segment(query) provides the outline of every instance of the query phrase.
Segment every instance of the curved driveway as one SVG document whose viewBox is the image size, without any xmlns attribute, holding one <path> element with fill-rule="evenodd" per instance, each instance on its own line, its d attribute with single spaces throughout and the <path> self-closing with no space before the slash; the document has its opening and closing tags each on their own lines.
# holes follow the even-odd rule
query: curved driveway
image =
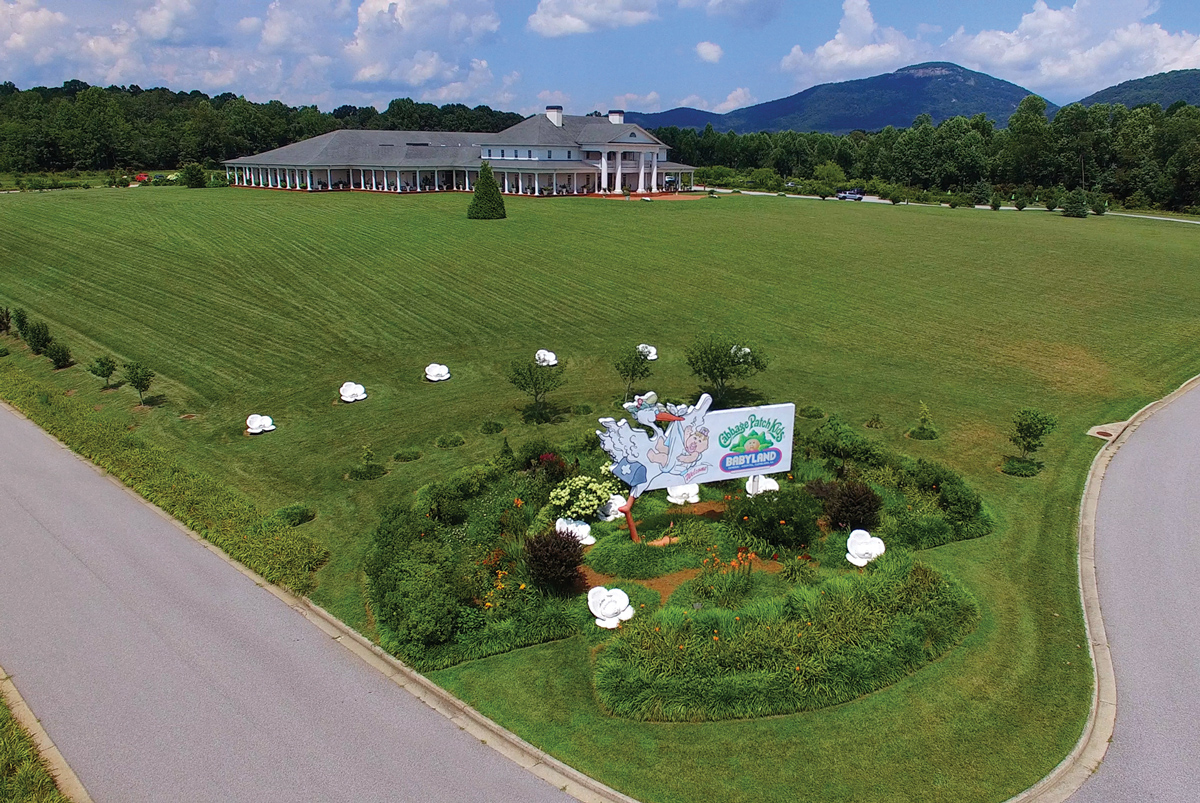
<svg viewBox="0 0 1200 803">
<path fill-rule="evenodd" d="M 355 657 L 297 612 L 120 487 L 107 480 L 29 422 L 0 407 L 0 662 L 96 803 L 150 801 L 572 801 L 568 796 L 506 759 Z"/>
<path fill-rule="evenodd" d="M 1107 754 L 1097 771 L 1070 800 L 1076 803 L 1191 803 L 1200 800 L 1200 389 L 1184 394 L 1145 420 L 1113 457 L 1101 485 L 1095 532 L 1096 571 L 1102 613 L 1116 676 L 1117 698 L 1115 729 Z"/>
</svg>

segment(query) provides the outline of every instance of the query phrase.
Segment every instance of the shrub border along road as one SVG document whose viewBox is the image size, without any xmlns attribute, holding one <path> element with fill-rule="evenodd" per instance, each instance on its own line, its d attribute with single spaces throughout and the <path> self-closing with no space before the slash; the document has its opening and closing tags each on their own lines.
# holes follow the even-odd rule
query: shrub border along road
<svg viewBox="0 0 1200 803">
<path fill-rule="evenodd" d="M 0 665 L 0 703 L 8 706 L 14 719 L 29 735 L 34 745 L 54 780 L 60 793 L 75 803 L 93 803 L 92 798 L 44 728 L 28 706 L 14 684 L 10 675 Z"/>
<path fill-rule="evenodd" d="M 1127 420 L 1100 428 L 1113 433 L 1095 457 L 1088 475 L 1080 508 L 1078 538 L 1080 595 L 1093 670 L 1093 693 L 1091 710 L 1082 735 L 1072 751 L 1054 770 L 1034 786 L 1005 803 L 1061 803 L 1077 792 L 1099 767 L 1106 753 L 1114 731 L 1117 703 L 1116 680 L 1108 641 L 1104 626 L 1097 585 L 1095 561 L 1095 522 L 1101 487 L 1106 471 L 1119 449 L 1148 418 L 1190 391 L 1200 387 L 1200 375 L 1196 375 L 1166 396 L 1143 407 Z"/>
</svg>

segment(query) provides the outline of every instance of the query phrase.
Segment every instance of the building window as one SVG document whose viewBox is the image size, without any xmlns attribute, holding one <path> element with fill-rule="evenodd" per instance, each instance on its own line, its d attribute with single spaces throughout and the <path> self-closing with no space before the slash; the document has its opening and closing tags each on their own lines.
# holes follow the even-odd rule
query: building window
<svg viewBox="0 0 1200 803">
<path fill-rule="evenodd" d="M 503 148 L 501 151 L 501 158 L 505 158 L 505 151 Z"/>
<path fill-rule="evenodd" d="M 572 153 L 572 151 L 567 151 L 567 159 L 569 160 L 573 158 Z"/>
<path fill-rule="evenodd" d="M 631 132 L 629 136 L 631 138 L 636 138 L 636 134 L 635 132 Z"/>
<path fill-rule="evenodd" d="M 491 158 L 492 156 L 492 151 L 493 150 L 489 149 L 487 151 L 488 158 Z"/>
<path fill-rule="evenodd" d="M 527 153 L 527 158 L 532 159 L 532 150 L 528 150 Z"/>
<path fill-rule="evenodd" d="M 551 159 L 553 158 L 552 154 L 552 150 L 548 150 L 547 153 L 547 159 Z"/>
</svg>

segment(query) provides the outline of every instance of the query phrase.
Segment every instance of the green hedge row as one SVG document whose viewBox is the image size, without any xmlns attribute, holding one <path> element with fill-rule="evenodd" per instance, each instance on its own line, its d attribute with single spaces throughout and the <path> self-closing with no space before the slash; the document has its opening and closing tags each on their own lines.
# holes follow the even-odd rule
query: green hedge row
<svg viewBox="0 0 1200 803">
<path fill-rule="evenodd" d="M 100 417 L 87 406 L 65 396 L 58 390 L 33 380 L 11 364 L 1 364 L 0 369 L 0 396 L 74 451 L 120 479 L 125 484 L 267 580 L 302 594 L 313 588 L 313 573 L 328 559 L 328 551 L 307 536 L 294 530 L 285 519 L 260 512 L 250 500 L 209 476 L 183 468 L 168 450 L 147 444 L 122 424 Z"/>
<path fill-rule="evenodd" d="M 737 609 L 670 607 L 627 621 L 599 651 L 593 668 L 597 699 L 610 714 L 643 721 L 696 721 L 759 717 L 815 709 L 849 701 L 895 682 L 946 652 L 974 629 L 979 619 L 978 605 L 964 587 L 915 560 L 912 554 L 897 548 L 870 564 L 863 575 L 842 575 L 812 587 L 795 587 L 783 598 L 759 599 Z"/>
</svg>

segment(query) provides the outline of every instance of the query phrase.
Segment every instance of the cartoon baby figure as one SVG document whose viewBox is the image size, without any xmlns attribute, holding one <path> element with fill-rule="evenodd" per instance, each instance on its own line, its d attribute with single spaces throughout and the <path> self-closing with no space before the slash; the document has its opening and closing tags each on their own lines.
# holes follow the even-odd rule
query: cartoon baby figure
<svg viewBox="0 0 1200 803">
<path fill-rule="evenodd" d="M 709 444 L 709 431 L 707 427 L 694 427 L 690 425 L 684 428 L 684 453 L 677 458 L 677 464 L 681 464 L 683 468 L 691 468 L 699 461 Z"/>
</svg>

